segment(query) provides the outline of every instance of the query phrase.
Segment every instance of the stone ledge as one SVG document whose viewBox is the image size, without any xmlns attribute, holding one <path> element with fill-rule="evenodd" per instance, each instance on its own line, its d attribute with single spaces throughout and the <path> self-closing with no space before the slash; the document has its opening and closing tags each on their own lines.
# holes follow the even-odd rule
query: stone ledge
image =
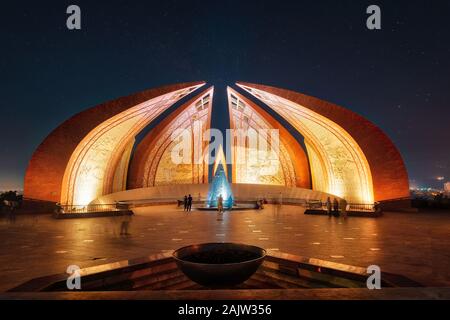
<svg viewBox="0 0 450 320">
<path fill-rule="evenodd" d="M 190 290 L 182 291 L 178 290 L 164 291 L 130 291 L 126 292 L 122 291 L 98 292 L 47 292 L 25 293 L 12 292 L 0 294 L 0 300 L 292 300 L 406 300 L 450 300 L 450 288 L 445 287 L 443 288 L 387 288 L 379 290 L 357 289 L 298 289 L 276 290 Z"/>
</svg>

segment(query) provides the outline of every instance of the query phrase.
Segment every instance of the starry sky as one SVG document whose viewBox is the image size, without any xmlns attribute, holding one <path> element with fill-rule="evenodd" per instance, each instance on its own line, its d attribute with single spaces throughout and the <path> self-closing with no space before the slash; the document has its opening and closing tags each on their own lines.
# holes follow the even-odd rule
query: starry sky
<svg viewBox="0 0 450 320">
<path fill-rule="evenodd" d="M 96 1 L 60 0 L 56 5 L 54 1 L 18 1 L 1 4 L 0 99 L 0 189 L 21 189 L 27 163 L 36 147 L 55 127 L 74 114 L 99 103 L 146 89 L 172 83 L 203 80 L 221 90 L 237 81 L 260 83 L 298 91 L 344 106 L 368 118 L 388 134 L 403 155 L 413 186 L 442 187 L 443 181 L 436 180 L 440 175 L 450 182 L 450 1 L 380 1 L 376 0 L 366 1 L 260 1 L 245 0 L 235 1 L 214 0 L 204 1 Z M 71 4 L 80 5 L 82 15 L 82 31 L 69 31 L 66 27 L 66 8 Z M 370 31 L 366 28 L 366 8 L 372 4 L 380 5 L 382 12 L 382 30 Z M 216 116 L 226 111 L 225 93 L 217 95 L 214 105 Z"/>
</svg>

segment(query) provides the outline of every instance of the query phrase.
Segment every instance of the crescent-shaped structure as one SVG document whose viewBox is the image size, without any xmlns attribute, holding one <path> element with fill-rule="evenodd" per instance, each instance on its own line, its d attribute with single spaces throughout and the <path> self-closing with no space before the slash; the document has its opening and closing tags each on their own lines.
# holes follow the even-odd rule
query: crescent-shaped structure
<svg viewBox="0 0 450 320">
<path fill-rule="evenodd" d="M 210 87 L 199 93 L 196 92 L 205 82 L 194 82 L 161 87 L 114 100 L 86 110 L 70 118 L 53 131 L 39 146 L 31 158 L 25 177 L 24 196 L 29 203 L 59 203 L 69 206 L 85 206 L 96 203 L 112 203 L 117 201 L 151 199 L 163 195 L 167 198 L 177 199 L 184 194 L 197 192 L 206 195 L 211 178 L 208 173 L 211 168 L 209 145 L 214 88 Z M 270 157 L 261 162 L 254 162 L 254 157 L 259 158 L 259 152 L 246 135 L 242 140 L 238 135 L 231 136 L 231 152 L 226 160 L 223 152 L 218 152 L 221 162 L 231 163 L 230 186 L 237 199 L 255 199 L 264 194 L 284 193 L 292 198 L 324 201 L 329 197 L 344 198 L 351 204 L 371 204 L 379 202 L 399 208 L 409 206 L 409 189 L 408 176 L 400 154 L 392 142 L 379 128 L 363 117 L 349 110 L 331 103 L 295 92 L 268 86 L 241 82 L 236 84 L 241 92 L 227 87 L 228 111 L 232 131 L 256 132 L 256 136 L 265 146 Z M 178 142 L 188 134 L 187 147 L 180 153 Z M 183 98 L 178 107 L 164 118 L 159 117 Z M 189 162 L 175 163 L 173 156 L 180 154 Z M 265 133 L 272 130 L 277 132 L 277 139 Z M 288 122 L 292 128 L 286 129 L 282 121 Z M 273 110 L 274 115 L 269 114 L 267 107 Z M 299 135 L 304 139 L 300 144 Z"/>
</svg>

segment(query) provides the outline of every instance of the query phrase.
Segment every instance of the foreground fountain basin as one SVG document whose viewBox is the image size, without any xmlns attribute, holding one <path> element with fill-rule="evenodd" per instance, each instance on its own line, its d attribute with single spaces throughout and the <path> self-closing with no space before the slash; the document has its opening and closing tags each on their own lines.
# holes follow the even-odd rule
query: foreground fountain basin
<svg viewBox="0 0 450 320">
<path fill-rule="evenodd" d="M 32 279 L 11 289 L 6 294 L 0 294 L 0 299 L 147 299 L 169 300 L 173 299 L 192 300 L 204 299 L 209 300 L 233 300 L 237 299 L 254 300 L 297 300 L 326 299 L 341 300 L 350 299 L 354 300 L 379 299 L 416 299 L 420 297 L 428 299 L 443 299 L 450 296 L 450 289 L 446 288 L 442 291 L 431 288 L 421 288 L 420 284 L 401 275 L 382 272 L 381 277 L 382 290 L 367 290 L 367 268 L 343 264 L 268 250 L 267 255 L 257 272 L 245 282 L 239 285 L 214 288 L 201 286 L 188 278 L 178 266 L 172 252 L 165 252 L 145 257 L 113 262 L 81 269 L 81 290 L 69 290 L 67 286 L 67 272 Z"/>
<path fill-rule="evenodd" d="M 172 254 L 179 269 L 190 279 L 195 282 L 206 287 L 214 288 L 226 286 L 234 286 L 245 282 L 256 272 L 263 262 L 266 256 L 266 252 L 264 249 L 254 246 L 242 244 L 226 243 L 207 243 L 209 244 L 191 245 L 177 250 Z"/>
</svg>

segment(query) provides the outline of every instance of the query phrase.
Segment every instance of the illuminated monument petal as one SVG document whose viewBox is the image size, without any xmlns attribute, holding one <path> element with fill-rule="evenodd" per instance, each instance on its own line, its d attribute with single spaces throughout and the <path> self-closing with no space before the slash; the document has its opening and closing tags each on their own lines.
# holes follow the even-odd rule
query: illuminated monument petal
<svg viewBox="0 0 450 320">
<path fill-rule="evenodd" d="M 24 195 L 27 199 L 68 204 L 86 205 L 101 195 L 122 189 L 126 178 L 127 165 L 135 136 L 146 126 L 164 111 L 183 97 L 205 84 L 201 82 L 161 87 L 145 91 L 96 106 L 78 114 L 66 121 L 51 133 L 37 149 L 31 159 L 25 176 Z"/>
<path fill-rule="evenodd" d="M 354 203 L 370 203 L 374 201 L 387 201 L 407 199 L 409 195 L 409 187 L 408 178 L 404 164 L 398 151 L 386 135 L 372 123 L 355 113 L 336 105 L 295 92 L 267 86 L 245 83 L 237 83 L 240 87 L 266 104 L 285 119 L 304 136 L 309 158 L 311 170 L 313 189 L 343 197 Z"/>
<path fill-rule="evenodd" d="M 148 133 L 136 148 L 130 166 L 128 177 L 128 188 L 133 189 L 178 184 L 199 184 L 208 182 L 208 160 L 206 156 L 208 149 L 208 139 L 205 139 L 205 133 L 210 127 L 210 122 L 214 88 L 210 87 L 178 108 Z M 192 147 L 192 153 L 193 163 L 183 164 L 175 164 L 172 160 L 172 153 L 182 133 L 187 131 L 192 133 L 190 136 Z"/>
<path fill-rule="evenodd" d="M 232 154 L 233 162 L 233 183 L 275 185 L 290 187 L 311 188 L 309 168 L 308 160 L 304 150 L 290 133 L 277 121 L 260 107 L 231 88 L 228 88 L 228 97 L 231 129 L 233 129 L 235 134 L 231 139 Z M 265 154 L 259 158 L 260 161 L 252 161 L 259 156 L 254 149 L 265 149 L 273 153 L 274 157 L 267 159 Z M 272 144 L 269 134 L 262 134 L 270 130 L 278 130 L 279 136 L 279 143 Z M 249 142 L 249 132 L 254 132 L 258 145 L 253 146 Z M 265 142 L 266 148 L 261 148 L 261 142 Z"/>
</svg>

